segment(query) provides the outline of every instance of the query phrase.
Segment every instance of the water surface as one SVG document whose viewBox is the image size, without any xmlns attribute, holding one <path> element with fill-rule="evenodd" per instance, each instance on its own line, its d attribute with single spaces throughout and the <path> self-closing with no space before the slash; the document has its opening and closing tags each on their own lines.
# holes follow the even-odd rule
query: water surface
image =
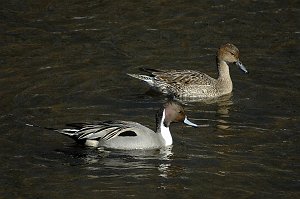
<svg viewBox="0 0 300 199">
<path fill-rule="evenodd" d="M 299 1 L 292 1 L 176 1 L 147 1 L 143 2 L 127 1 L 28 1 L 3 2 L 1 8 L 0 87 L 1 165 L 0 198 L 154 198 L 299 198 L 299 122 L 300 76 L 298 64 L 299 52 Z M 230 69 L 234 87 L 233 93 L 211 102 L 185 102 L 185 109 L 191 121 L 209 126 L 196 129 L 177 124 L 172 126 L 174 145 L 169 149 L 158 151 L 133 151 L 129 152 L 92 149 L 79 146 L 70 139 L 52 132 L 35 128 L 26 127 L 23 123 L 30 122 L 49 127 L 63 127 L 65 123 L 117 119 L 137 121 L 154 129 L 156 111 L 166 99 L 162 96 L 148 91 L 147 85 L 129 77 L 125 73 L 138 72 L 138 67 L 147 67 L 169 69 L 189 69 L 200 70 L 216 78 L 215 54 L 218 47 L 227 42 L 235 44 L 240 50 L 240 59 L 250 71 L 250 75 L 244 75 L 233 65 Z"/>
</svg>

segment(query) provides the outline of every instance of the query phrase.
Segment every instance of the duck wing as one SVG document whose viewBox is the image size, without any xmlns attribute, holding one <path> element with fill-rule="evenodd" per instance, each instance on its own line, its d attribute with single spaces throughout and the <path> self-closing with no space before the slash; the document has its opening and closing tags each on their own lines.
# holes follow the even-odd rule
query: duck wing
<svg viewBox="0 0 300 199">
<path fill-rule="evenodd" d="M 99 140 L 101 139 L 106 140 L 110 140 L 118 136 L 137 136 L 137 132 L 136 134 L 134 127 L 134 124 L 138 124 L 133 122 L 117 121 L 102 121 L 104 122 L 99 122 L 94 124 L 86 123 L 75 123 L 67 124 L 67 126 L 73 127 L 69 129 L 66 129 L 58 130 L 58 132 L 69 136 L 78 141 L 85 140 Z"/>
<path fill-rule="evenodd" d="M 153 70 L 145 69 L 146 72 L 151 73 L 151 74 L 157 82 L 158 81 L 164 82 L 171 85 L 186 85 L 195 84 L 199 85 L 208 86 L 212 85 L 215 80 L 215 79 L 203 73 L 197 71 L 191 70 Z"/>
</svg>

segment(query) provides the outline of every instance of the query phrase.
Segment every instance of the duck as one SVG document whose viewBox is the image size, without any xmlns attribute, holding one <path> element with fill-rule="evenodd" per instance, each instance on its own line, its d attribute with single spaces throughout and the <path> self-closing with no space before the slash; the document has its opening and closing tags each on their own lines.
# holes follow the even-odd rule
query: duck
<svg viewBox="0 0 300 199">
<path fill-rule="evenodd" d="M 156 118 L 156 132 L 147 127 L 136 122 L 119 120 L 115 121 L 102 121 L 94 123 L 75 123 L 67 124 L 68 128 L 59 129 L 43 127 L 43 128 L 54 131 L 71 138 L 80 144 L 91 147 L 99 147 L 124 150 L 145 149 L 157 149 L 167 147 L 173 144 L 173 142 L 169 127 L 171 123 L 182 122 L 193 127 L 198 127 L 198 125 L 188 120 L 184 110 L 180 102 L 172 100 L 167 102 L 157 111 Z M 27 124 L 27 126 L 41 127 L 37 125 Z"/>
<path fill-rule="evenodd" d="M 215 98 L 231 93 L 233 89 L 233 87 L 228 64 L 234 63 L 245 73 L 249 73 L 246 68 L 239 59 L 239 49 L 234 45 L 230 43 L 225 44 L 220 46 L 217 52 L 216 56 L 216 60 L 218 71 L 218 79 L 213 78 L 206 74 L 198 71 L 192 70 L 166 70 L 146 68 L 140 68 L 147 74 L 132 74 L 128 73 L 128 75 L 135 78 L 143 81 L 147 83 L 151 87 L 160 92 L 164 94 L 172 96 L 179 99 L 190 98 Z"/>
</svg>

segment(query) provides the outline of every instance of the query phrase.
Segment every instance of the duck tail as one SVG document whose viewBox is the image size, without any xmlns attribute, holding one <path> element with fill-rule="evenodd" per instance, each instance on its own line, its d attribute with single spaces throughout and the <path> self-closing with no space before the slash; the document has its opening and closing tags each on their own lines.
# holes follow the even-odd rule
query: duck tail
<svg viewBox="0 0 300 199">
<path fill-rule="evenodd" d="M 49 127 L 45 127 L 35 124 L 33 124 L 25 123 L 26 126 L 38 128 L 43 129 L 54 131 L 67 136 L 73 138 L 74 138 L 75 134 L 78 130 L 76 129 L 58 129 Z"/>
<path fill-rule="evenodd" d="M 58 131 L 58 129 L 48 127 L 44 127 L 36 124 L 33 124 L 25 123 L 26 126 L 38 128 L 43 129 L 54 131 Z"/>
<path fill-rule="evenodd" d="M 153 84 L 153 77 L 147 75 L 135 74 L 128 74 L 130 73 L 126 74 L 137 79 L 139 79 L 146 82 L 150 84 Z"/>
</svg>

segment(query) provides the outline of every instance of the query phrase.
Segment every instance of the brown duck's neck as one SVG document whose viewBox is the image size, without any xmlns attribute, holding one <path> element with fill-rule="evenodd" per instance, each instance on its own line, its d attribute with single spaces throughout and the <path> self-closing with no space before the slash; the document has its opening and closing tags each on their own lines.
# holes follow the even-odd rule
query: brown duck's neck
<svg viewBox="0 0 300 199">
<path fill-rule="evenodd" d="M 217 86 L 220 92 L 224 93 L 222 94 L 230 93 L 232 90 L 232 81 L 230 75 L 229 67 L 225 61 L 219 61 L 218 64 L 218 69 L 219 75 L 217 81 Z"/>
<path fill-rule="evenodd" d="M 230 70 L 229 72 L 229 67 L 225 61 L 218 61 L 217 66 L 218 64 L 218 80 L 221 81 L 230 81 L 231 83 Z"/>
</svg>

